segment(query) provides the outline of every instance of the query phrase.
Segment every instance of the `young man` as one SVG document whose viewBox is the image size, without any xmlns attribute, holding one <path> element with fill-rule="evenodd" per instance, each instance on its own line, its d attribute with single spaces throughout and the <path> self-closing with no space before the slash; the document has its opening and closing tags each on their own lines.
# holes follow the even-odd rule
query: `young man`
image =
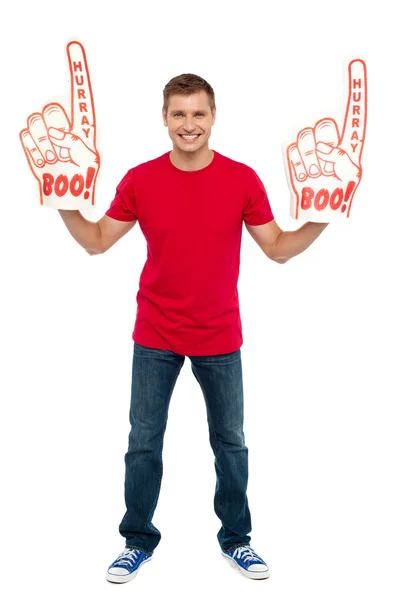
<svg viewBox="0 0 399 600">
<path fill-rule="evenodd" d="M 223 525 L 217 535 L 223 555 L 247 577 L 263 580 L 269 576 L 268 566 L 250 547 L 251 519 L 246 492 L 248 477 L 248 450 L 245 445 L 243 427 L 243 390 L 241 356 L 242 335 L 237 286 L 243 220 L 252 237 L 271 260 L 283 263 L 306 249 L 320 234 L 327 224 L 307 223 L 294 232 L 283 232 L 274 220 L 264 186 L 253 169 L 211 150 L 208 142 L 216 115 L 214 91 L 204 79 L 192 74 L 184 74 L 172 79 L 164 88 L 163 120 L 173 144 L 173 150 L 129 170 L 118 186 L 115 198 L 106 214 L 96 223 L 89 222 L 77 211 L 59 211 L 74 238 L 91 254 L 102 254 L 139 222 L 147 242 L 148 254 L 139 282 L 137 315 L 133 335 L 134 345 L 130 415 L 131 428 L 125 462 L 126 466 L 125 489 L 126 512 L 118 529 L 126 541 L 126 547 L 108 569 L 106 577 L 110 582 L 125 582 L 135 577 L 141 565 L 150 560 L 162 536 L 152 522 L 159 495 L 162 476 L 162 449 L 170 399 L 186 356 L 190 359 L 192 370 L 202 390 L 206 405 L 210 441 L 215 457 L 216 483 L 214 508 Z"/>
</svg>

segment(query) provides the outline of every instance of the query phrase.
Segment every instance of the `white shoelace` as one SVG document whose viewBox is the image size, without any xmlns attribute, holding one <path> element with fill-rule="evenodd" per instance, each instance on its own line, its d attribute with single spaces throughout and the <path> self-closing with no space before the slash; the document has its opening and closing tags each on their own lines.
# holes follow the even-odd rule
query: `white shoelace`
<svg viewBox="0 0 399 600">
<path fill-rule="evenodd" d="M 236 548 L 233 554 L 233 558 L 237 557 L 238 559 L 242 558 L 244 562 L 250 561 L 261 562 L 260 556 L 256 555 L 256 554 L 250 546 L 241 546 L 243 547 Z"/>
<path fill-rule="evenodd" d="M 133 566 L 135 561 L 139 557 L 135 554 L 139 551 L 135 549 L 125 549 L 117 558 L 114 564 L 114 566 L 123 565 L 128 565 Z"/>
</svg>

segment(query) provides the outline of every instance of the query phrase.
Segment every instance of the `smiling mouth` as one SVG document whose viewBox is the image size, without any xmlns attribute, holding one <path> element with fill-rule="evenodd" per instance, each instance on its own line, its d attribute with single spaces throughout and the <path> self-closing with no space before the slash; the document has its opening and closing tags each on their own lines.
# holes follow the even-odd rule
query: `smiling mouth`
<svg viewBox="0 0 399 600">
<path fill-rule="evenodd" d="M 182 133 L 180 133 L 176 134 L 178 135 L 186 142 L 193 142 L 198 139 L 201 134 L 200 133 L 196 133 L 192 135 L 189 134 L 188 137 L 185 137 L 186 134 Z"/>
</svg>

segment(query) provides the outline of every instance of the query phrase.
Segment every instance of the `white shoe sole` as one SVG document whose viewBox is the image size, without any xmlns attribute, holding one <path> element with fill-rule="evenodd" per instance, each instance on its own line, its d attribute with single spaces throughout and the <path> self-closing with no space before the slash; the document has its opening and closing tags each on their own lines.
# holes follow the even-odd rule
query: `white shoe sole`
<svg viewBox="0 0 399 600">
<path fill-rule="evenodd" d="M 228 559 L 229 559 L 231 566 L 235 567 L 245 576 L 252 579 L 265 579 L 269 578 L 270 574 L 269 569 L 265 571 L 255 572 L 257 571 L 248 571 L 238 565 L 234 559 L 232 558 L 227 554 L 225 554 L 222 550 L 222 556 Z"/>
<path fill-rule="evenodd" d="M 126 575 L 121 575 L 111 574 L 107 571 L 106 577 L 107 581 L 114 583 L 124 583 L 130 581 L 134 578 L 135 578 L 137 574 L 142 566 L 144 564 L 152 559 L 152 555 L 151 555 L 141 563 L 139 567 L 132 573 L 125 576 Z"/>
</svg>

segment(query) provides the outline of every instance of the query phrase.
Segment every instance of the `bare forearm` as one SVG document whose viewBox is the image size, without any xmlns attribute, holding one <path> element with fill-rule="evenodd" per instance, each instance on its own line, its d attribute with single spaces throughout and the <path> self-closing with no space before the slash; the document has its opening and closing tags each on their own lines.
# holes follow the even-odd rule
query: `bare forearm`
<svg viewBox="0 0 399 600">
<path fill-rule="evenodd" d="M 74 211 L 66 210 L 59 210 L 60 215 L 64 222 L 68 230 L 72 236 L 90 255 L 99 254 L 103 252 L 101 241 L 101 231 L 98 224 L 87 220 L 83 216 L 78 210 Z"/>
<path fill-rule="evenodd" d="M 285 231 L 280 233 L 277 239 L 275 250 L 275 261 L 282 263 L 286 262 L 291 258 L 301 253 L 309 247 L 319 236 L 326 227 L 327 227 L 328 223 L 321 223 L 307 222 L 298 229 L 294 231 Z"/>
</svg>

